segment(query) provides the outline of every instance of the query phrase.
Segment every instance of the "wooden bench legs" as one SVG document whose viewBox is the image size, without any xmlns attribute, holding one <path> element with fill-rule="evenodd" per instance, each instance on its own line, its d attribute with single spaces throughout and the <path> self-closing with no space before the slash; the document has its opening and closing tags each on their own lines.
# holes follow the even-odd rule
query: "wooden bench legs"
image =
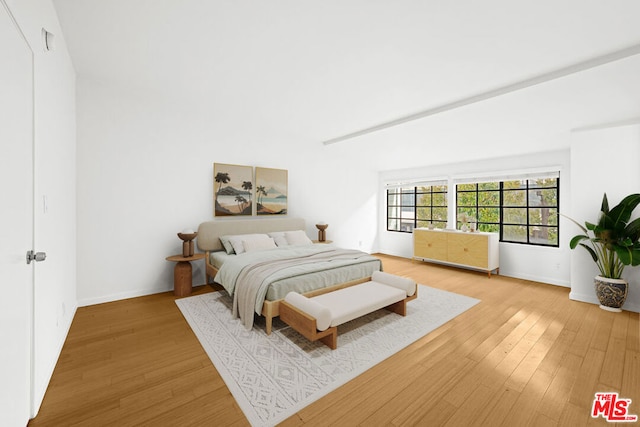
<svg viewBox="0 0 640 427">
<path fill-rule="evenodd" d="M 400 315 L 405 316 L 406 316 L 406 306 L 407 302 L 417 298 L 417 292 L 411 296 L 404 299 L 388 306 L 384 308 Z"/>
<path fill-rule="evenodd" d="M 285 301 L 280 301 L 280 319 L 309 340 L 314 341 L 319 340 L 333 350 L 337 348 L 337 327 L 335 326 L 322 331 L 317 331 L 316 319 Z M 406 303 L 418 297 L 416 292 L 415 294 L 384 308 L 406 317 Z"/>
<path fill-rule="evenodd" d="M 330 348 L 330 349 L 335 350 L 337 347 L 337 327 L 332 327 L 322 332 L 325 333 L 329 333 L 325 336 L 318 339 Z"/>
<path fill-rule="evenodd" d="M 331 327 L 323 331 L 317 331 L 316 319 L 285 301 L 280 301 L 280 319 L 292 327 L 306 338 L 311 341 L 319 340 L 332 349 L 337 349 L 337 327 Z"/>
</svg>

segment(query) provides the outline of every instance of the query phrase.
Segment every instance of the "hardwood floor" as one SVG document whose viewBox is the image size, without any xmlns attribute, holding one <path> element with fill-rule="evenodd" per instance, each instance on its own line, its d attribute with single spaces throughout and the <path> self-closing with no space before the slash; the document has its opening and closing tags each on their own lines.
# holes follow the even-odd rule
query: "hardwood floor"
<svg viewBox="0 0 640 427">
<path fill-rule="evenodd" d="M 483 302 L 283 422 L 283 426 L 317 425 L 379 425 L 390 426 L 413 425 L 445 426 L 608 425 L 604 419 L 589 417 L 595 392 L 618 392 L 621 398 L 632 399 L 630 414 L 640 414 L 640 326 L 638 312 L 609 313 L 593 305 L 568 300 L 569 289 L 565 288 L 480 273 L 381 255 L 386 272 L 409 276 L 422 284 L 478 298 Z M 38 416 L 30 422 L 29 426 L 114 425 L 183 426 L 187 425 L 246 426 L 248 422 L 177 308 L 172 293 L 167 293 L 81 308 L 77 312 Z M 213 291 L 208 286 L 195 289 L 195 294 Z"/>
</svg>

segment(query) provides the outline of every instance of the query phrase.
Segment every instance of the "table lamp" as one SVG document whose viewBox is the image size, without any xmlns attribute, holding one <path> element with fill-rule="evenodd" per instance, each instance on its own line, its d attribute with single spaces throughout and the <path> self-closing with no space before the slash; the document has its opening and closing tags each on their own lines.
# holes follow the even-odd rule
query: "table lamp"
<svg viewBox="0 0 640 427">
<path fill-rule="evenodd" d="M 323 242 L 326 241 L 326 233 L 325 231 L 328 226 L 328 224 L 321 222 L 317 224 L 316 225 L 319 231 L 318 234 L 318 240 L 319 242 Z"/>
<path fill-rule="evenodd" d="M 190 257 L 194 255 L 194 244 L 193 240 L 197 236 L 197 232 L 195 232 L 191 229 L 184 229 L 181 233 L 177 233 L 178 237 L 183 241 L 183 257 Z"/>
</svg>

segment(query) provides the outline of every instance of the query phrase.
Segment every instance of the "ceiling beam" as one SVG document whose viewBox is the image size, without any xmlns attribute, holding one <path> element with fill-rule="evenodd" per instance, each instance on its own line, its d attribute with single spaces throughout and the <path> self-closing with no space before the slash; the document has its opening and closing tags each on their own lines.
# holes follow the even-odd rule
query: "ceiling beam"
<svg viewBox="0 0 640 427">
<path fill-rule="evenodd" d="M 640 43 L 630 47 L 568 66 L 531 78 L 474 95 L 406 116 L 402 117 L 341 136 L 323 141 L 322 144 L 329 145 L 360 137 L 369 134 L 451 110 L 486 100 L 557 79 L 630 57 L 640 53 Z"/>
</svg>

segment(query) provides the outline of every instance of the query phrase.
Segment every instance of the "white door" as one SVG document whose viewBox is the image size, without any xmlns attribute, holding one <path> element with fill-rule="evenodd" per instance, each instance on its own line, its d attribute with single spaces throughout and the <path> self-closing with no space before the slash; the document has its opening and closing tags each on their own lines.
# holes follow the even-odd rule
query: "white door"
<svg viewBox="0 0 640 427">
<path fill-rule="evenodd" d="M 29 47 L 11 16 L 3 0 L 0 0 L 0 220 L 0 426 L 26 426 L 30 416 L 31 386 L 31 349 L 33 266 L 26 263 L 26 253 L 33 245 L 33 57 Z"/>
</svg>

